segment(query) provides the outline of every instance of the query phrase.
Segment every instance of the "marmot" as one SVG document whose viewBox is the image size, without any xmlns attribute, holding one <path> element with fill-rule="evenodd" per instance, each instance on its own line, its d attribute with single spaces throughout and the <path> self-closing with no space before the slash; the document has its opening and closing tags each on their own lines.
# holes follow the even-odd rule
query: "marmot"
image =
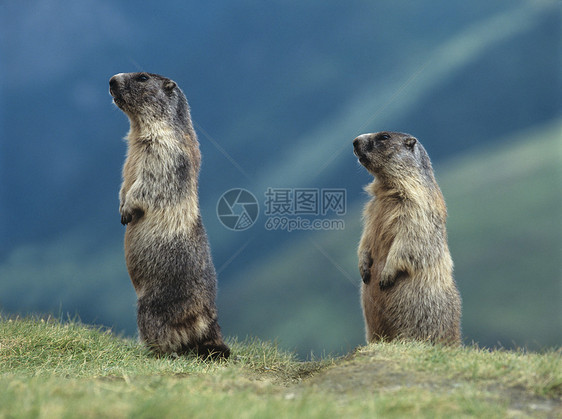
<svg viewBox="0 0 562 419">
<path fill-rule="evenodd" d="M 363 281 L 361 296 L 366 328 L 366 342 L 399 339 L 412 339 L 451 344 L 460 344 L 461 334 L 460 329 L 461 299 L 452 275 L 453 265 L 447 243 L 446 222 L 447 211 L 443 197 L 434 177 L 432 166 L 427 153 L 418 140 L 411 135 L 394 132 L 380 132 L 358 136 L 353 142 L 354 152 L 360 162 L 376 179 L 364 189 L 373 197 L 364 208 L 364 229 L 358 249 L 359 269 Z"/>
<path fill-rule="evenodd" d="M 217 284 L 216 275 L 198 205 L 198 177 L 201 158 L 198 141 L 191 121 L 189 105 L 184 94 L 174 81 L 156 74 L 141 72 L 114 75 L 109 81 L 110 91 L 115 103 L 130 119 L 130 129 L 126 139 L 128 143 L 127 157 L 123 169 L 123 182 L 119 193 L 121 221 L 126 226 L 125 241 L 125 255 L 128 271 L 138 298 L 137 321 L 140 339 L 155 352 L 163 354 L 197 352 L 200 356 L 229 357 L 230 351 L 223 341 L 218 321 L 215 301 Z"/>
</svg>

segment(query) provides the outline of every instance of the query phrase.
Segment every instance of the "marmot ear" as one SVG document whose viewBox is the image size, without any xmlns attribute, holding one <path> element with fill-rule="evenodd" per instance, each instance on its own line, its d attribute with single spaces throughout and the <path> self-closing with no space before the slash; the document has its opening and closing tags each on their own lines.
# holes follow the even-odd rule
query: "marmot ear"
<svg viewBox="0 0 562 419">
<path fill-rule="evenodd" d="M 169 80 L 164 83 L 164 88 L 167 92 L 171 92 L 176 86 L 176 84 L 174 81 L 170 80 Z"/>
<path fill-rule="evenodd" d="M 405 144 L 408 148 L 413 149 L 417 141 L 418 140 L 414 137 L 409 137 L 405 139 Z"/>
</svg>

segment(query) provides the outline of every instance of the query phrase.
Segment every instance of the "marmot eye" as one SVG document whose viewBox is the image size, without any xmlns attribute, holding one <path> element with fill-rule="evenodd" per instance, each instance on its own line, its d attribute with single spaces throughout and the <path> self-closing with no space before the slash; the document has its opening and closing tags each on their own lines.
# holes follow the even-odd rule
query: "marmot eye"
<svg viewBox="0 0 562 419">
<path fill-rule="evenodd" d="M 149 78 L 148 76 L 144 75 L 139 75 L 136 79 L 138 80 L 136 81 L 144 82 L 148 80 Z"/>
<path fill-rule="evenodd" d="M 383 134 L 378 138 L 382 140 L 387 140 L 391 138 L 390 135 L 386 134 Z"/>
</svg>

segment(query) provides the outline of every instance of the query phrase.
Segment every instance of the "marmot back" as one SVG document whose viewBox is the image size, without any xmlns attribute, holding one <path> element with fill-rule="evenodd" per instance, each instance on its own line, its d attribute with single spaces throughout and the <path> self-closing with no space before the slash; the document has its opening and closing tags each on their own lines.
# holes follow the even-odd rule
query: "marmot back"
<svg viewBox="0 0 562 419">
<path fill-rule="evenodd" d="M 204 227 L 200 215 L 197 190 L 201 157 L 197 138 L 192 125 L 188 103 L 181 89 L 170 79 L 151 73 L 120 73 L 110 79 L 110 91 L 116 105 L 125 112 L 130 121 L 130 130 L 127 136 L 128 151 L 123 170 L 123 181 L 120 193 L 121 222 L 127 225 L 125 236 L 125 254 L 128 270 L 138 298 L 137 321 L 141 340 L 158 353 L 184 353 L 193 351 L 203 355 L 229 357 L 229 349 L 223 342 L 217 319 L 216 298 L 216 276 Z"/>
<path fill-rule="evenodd" d="M 407 134 L 391 132 L 360 135 L 353 141 L 354 151 L 360 162 L 376 179 L 365 189 L 373 198 L 366 205 L 364 211 L 364 228 L 358 251 L 360 273 L 363 280 L 362 293 L 362 305 L 365 319 L 367 341 L 402 339 L 414 339 L 453 344 L 460 344 L 460 328 L 461 300 L 452 275 L 453 265 L 447 243 L 446 222 L 447 213 L 443 197 L 434 177 L 430 160 L 425 150 L 417 139 Z"/>
</svg>

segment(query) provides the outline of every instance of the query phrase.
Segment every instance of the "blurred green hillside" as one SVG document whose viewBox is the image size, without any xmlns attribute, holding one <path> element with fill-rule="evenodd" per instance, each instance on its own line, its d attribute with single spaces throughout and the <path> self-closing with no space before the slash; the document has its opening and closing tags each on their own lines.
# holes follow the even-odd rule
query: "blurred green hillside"
<svg viewBox="0 0 562 419">
<path fill-rule="evenodd" d="M 463 299 L 463 331 L 465 342 L 475 341 L 486 346 L 525 346 L 532 349 L 562 345 L 561 267 L 560 250 L 562 246 L 562 175 L 560 162 L 562 158 L 561 120 L 501 140 L 496 144 L 435 165 L 435 171 L 449 209 L 448 229 L 450 249 L 455 263 L 455 277 Z M 364 342 L 363 322 L 359 300 L 360 279 L 357 270 L 356 247 L 361 233 L 360 212 L 368 197 L 364 194 L 347 211 L 344 230 L 297 233 L 284 233 L 291 237 L 276 248 L 263 250 L 266 256 L 250 260 L 241 249 L 242 269 L 232 277 L 228 268 L 219 275 L 219 310 L 222 327 L 225 335 L 250 336 L 275 340 L 284 348 L 297 351 L 301 355 L 330 353 L 341 354 Z M 33 308 L 50 301 L 48 311 L 63 315 L 70 310 L 61 301 L 71 301 L 79 310 L 69 312 L 100 324 L 117 325 L 116 331 L 135 330 L 135 297 L 124 267 L 121 243 L 101 249 L 78 232 L 43 246 L 29 246 L 12 253 L 0 268 L 0 277 L 14 280 L 0 282 L 0 296 L 22 312 L 35 312 Z M 281 233 L 259 231 L 242 246 L 257 247 L 271 245 Z M 19 312 L 7 304 L 3 305 L 12 312 Z M 42 278 L 57 278 L 36 284 Z"/>
<path fill-rule="evenodd" d="M 560 253 L 562 246 L 562 168 L 562 120 L 503 139 L 497 144 L 439 164 L 435 170 L 448 206 L 449 215 L 448 228 L 450 249 L 455 263 L 455 275 L 463 300 L 463 332 L 466 343 L 475 340 L 486 346 L 525 346 L 534 349 L 562 344 L 561 265 Z M 282 346 L 297 350 L 303 356 L 309 349 L 318 355 L 324 351 L 342 353 L 363 342 L 363 321 L 360 308 L 356 248 L 361 233 L 360 216 L 362 205 L 351 207 L 345 219 L 345 230 L 308 233 L 298 240 L 293 240 L 280 250 L 253 263 L 221 288 L 220 299 L 222 324 L 225 330 L 237 330 L 239 335 L 255 335 L 268 339 L 278 339 Z"/>
<path fill-rule="evenodd" d="M 135 295 L 126 271 L 123 253 L 123 229 L 119 222 L 118 194 L 128 120 L 110 101 L 107 80 L 115 73 L 142 70 L 170 76 L 182 87 L 190 103 L 203 157 L 199 191 L 201 210 L 219 276 L 219 316 L 226 336 L 257 335 L 306 356 L 310 351 L 342 353 L 364 341 L 355 251 L 361 230 L 359 213 L 367 198 L 361 189 L 371 178 L 352 156 L 351 140 L 360 133 L 384 130 L 407 131 L 419 138 L 430 154 L 450 210 L 449 232 L 458 283 L 464 299 L 464 329 L 466 340 L 486 345 L 560 345 L 560 249 L 561 81 L 560 62 L 562 17 L 556 0 L 497 2 L 406 1 L 318 0 L 301 3 L 274 0 L 269 2 L 221 0 L 204 3 L 167 0 L 138 7 L 138 1 L 63 2 L 34 0 L 27 2 L 0 2 L 0 297 L 0 311 L 6 314 L 51 313 L 56 316 L 77 315 L 86 323 L 105 325 L 129 336 L 136 334 Z M 310 232 L 265 230 L 264 192 L 269 188 L 337 188 L 347 191 L 347 210 L 344 230 Z M 217 217 L 217 201 L 226 190 L 241 187 L 253 192 L 261 207 L 255 226 L 243 232 L 227 230 Z"/>
</svg>

